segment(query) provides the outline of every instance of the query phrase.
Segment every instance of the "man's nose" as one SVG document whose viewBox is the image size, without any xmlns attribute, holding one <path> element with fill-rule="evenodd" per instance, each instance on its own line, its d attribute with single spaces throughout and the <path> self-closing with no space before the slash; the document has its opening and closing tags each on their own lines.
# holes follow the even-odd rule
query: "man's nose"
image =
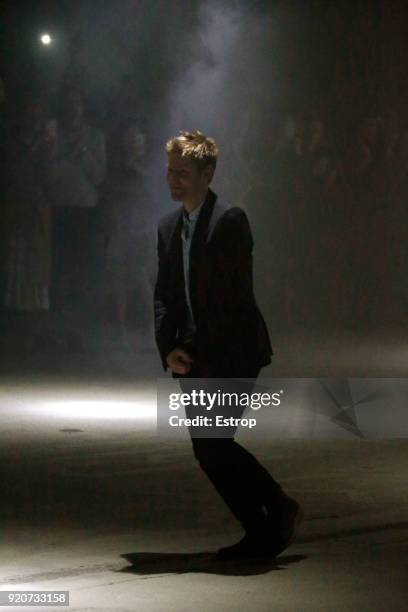
<svg viewBox="0 0 408 612">
<path fill-rule="evenodd" d="M 170 186 L 176 188 L 180 188 L 181 185 L 180 184 L 177 180 L 171 179 L 168 180 Z"/>
</svg>

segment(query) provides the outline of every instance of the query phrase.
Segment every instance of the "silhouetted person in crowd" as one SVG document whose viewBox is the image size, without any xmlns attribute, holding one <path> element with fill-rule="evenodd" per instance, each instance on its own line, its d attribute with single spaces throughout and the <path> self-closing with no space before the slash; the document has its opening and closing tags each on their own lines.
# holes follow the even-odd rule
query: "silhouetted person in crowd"
<svg viewBox="0 0 408 612">
<path fill-rule="evenodd" d="M 82 35 L 77 31 L 70 39 L 68 47 L 68 63 L 62 76 L 61 87 L 61 91 L 64 92 L 74 89 L 81 91 L 85 101 L 87 101 L 90 85 L 90 75 L 84 60 L 84 43 Z"/>
<path fill-rule="evenodd" d="M 102 131 L 87 124 L 84 118 L 84 105 L 82 93 L 76 89 L 70 89 L 63 95 L 61 117 L 58 129 L 58 141 L 59 175 L 53 196 L 53 305 L 58 310 L 83 309 L 91 288 L 90 267 L 91 251 L 96 209 L 98 202 L 98 187 L 104 179 L 106 168 L 105 141 Z"/>
<path fill-rule="evenodd" d="M 135 126 L 130 126 L 121 133 L 121 146 L 116 164 L 104 187 L 101 203 L 101 210 L 104 235 L 106 239 L 106 273 L 104 286 L 109 287 L 110 296 L 113 300 L 113 308 L 114 320 L 117 326 L 117 337 L 121 342 L 128 343 L 127 334 L 130 316 L 129 303 L 133 293 L 135 300 L 139 332 L 152 337 L 153 320 L 151 316 L 152 288 L 149 264 L 152 258 L 154 245 L 149 227 L 149 212 L 147 205 L 144 182 L 146 172 L 145 165 L 146 144 L 144 134 Z"/>
<path fill-rule="evenodd" d="M 113 167 L 117 160 L 121 158 L 122 150 L 122 135 L 129 125 L 142 125 L 140 112 L 141 104 L 141 96 L 135 81 L 130 74 L 126 74 L 121 79 L 112 98 L 109 103 L 106 116 L 105 135 L 107 140 L 108 160 L 109 167 Z"/>
<path fill-rule="evenodd" d="M 41 95 L 31 91 L 26 91 L 22 98 L 16 122 L 11 130 L 7 144 L 6 179 L 3 209 L 6 242 L 5 247 L 6 254 L 5 283 L 3 302 L 6 308 L 14 317 L 13 331 L 22 338 L 22 348 L 27 352 L 33 348 L 36 337 L 45 334 L 46 314 L 49 308 L 49 296 L 51 253 L 50 197 L 49 190 L 54 174 L 56 147 L 53 122 L 47 121 L 45 102 Z"/>
<path fill-rule="evenodd" d="M 214 140 L 197 131 L 183 133 L 167 142 L 166 149 L 168 156 L 167 179 L 172 199 L 183 204 L 177 210 L 166 215 L 160 222 L 158 232 L 158 252 L 159 266 L 154 298 L 156 340 L 164 370 L 169 369 L 184 391 L 190 390 L 194 378 L 217 378 L 226 380 L 227 387 L 233 387 L 235 378 L 251 379 L 241 386 L 250 393 L 262 368 L 271 362 L 272 349 L 266 325 L 256 303 L 253 291 L 252 262 L 253 239 L 246 214 L 241 208 L 231 207 L 220 201 L 210 187 L 217 161 L 218 150 Z M 196 459 L 218 492 L 245 530 L 245 535 L 238 543 L 219 549 L 217 559 L 230 559 L 279 554 L 290 542 L 301 513 L 298 504 L 284 493 L 281 487 L 250 453 L 234 440 L 236 427 L 232 427 L 227 437 L 196 437 L 189 428 Z M 233 405 L 234 416 L 238 418 L 243 414 L 244 407 Z M 185 414 L 191 414 L 187 405 Z"/>
<path fill-rule="evenodd" d="M 405 321 L 408 307 L 408 210 L 407 202 L 408 198 L 408 129 L 406 125 L 401 131 L 394 146 L 393 154 L 389 158 L 387 167 L 389 191 L 389 209 L 391 229 L 389 238 L 392 261 L 392 266 L 389 272 L 392 276 L 393 283 L 392 294 L 395 298 L 393 306 L 399 308 L 395 314 L 399 322 Z"/>
<path fill-rule="evenodd" d="M 273 188 L 277 205 L 282 207 L 282 233 L 286 238 L 287 249 L 286 254 L 284 286 L 282 298 L 284 317 L 291 327 L 303 322 L 303 307 L 298 306 L 304 299 L 304 267 L 306 243 L 306 237 L 304 233 L 304 224 L 307 219 L 306 184 L 308 175 L 307 156 L 307 121 L 304 113 L 297 113 L 291 120 L 291 124 L 287 126 L 286 138 L 280 143 L 280 147 L 276 151 L 272 169 L 278 189 Z"/>
<path fill-rule="evenodd" d="M 6 144 L 8 127 L 7 104 L 5 87 L 2 79 L 0 77 L 0 294 L 4 296 L 5 276 L 5 265 L 7 249 L 7 237 L 5 223 L 5 198 L 6 176 Z M 0 307 L 0 313 L 4 308 L 4 304 L 2 300 Z"/>
<path fill-rule="evenodd" d="M 351 249 L 354 280 L 354 304 L 353 309 L 356 320 L 361 324 L 372 323 L 381 321 L 381 312 L 382 300 L 385 289 L 382 285 L 386 278 L 387 260 L 388 254 L 385 249 L 379 249 L 378 244 L 384 244 L 387 221 L 386 203 L 387 199 L 385 188 L 386 184 L 385 146 L 380 120 L 374 116 L 366 116 L 357 121 L 357 129 L 352 136 L 352 140 L 346 161 L 347 172 L 350 185 L 350 194 L 352 205 L 349 231 L 352 240 Z"/>
<path fill-rule="evenodd" d="M 329 145 L 324 122 L 317 113 L 308 122 L 305 141 L 305 164 L 306 172 L 304 180 L 304 196 L 305 206 L 302 224 L 298 226 L 298 231 L 304 235 L 304 256 L 300 264 L 303 271 L 303 288 L 299 297 L 299 307 L 303 312 L 303 318 L 305 322 L 321 325 L 323 321 L 333 323 L 330 300 L 333 296 L 332 284 L 335 283 L 337 251 L 332 248 L 336 238 L 334 234 L 339 232 L 336 222 L 332 199 L 336 173 L 334 166 L 333 153 Z"/>
</svg>

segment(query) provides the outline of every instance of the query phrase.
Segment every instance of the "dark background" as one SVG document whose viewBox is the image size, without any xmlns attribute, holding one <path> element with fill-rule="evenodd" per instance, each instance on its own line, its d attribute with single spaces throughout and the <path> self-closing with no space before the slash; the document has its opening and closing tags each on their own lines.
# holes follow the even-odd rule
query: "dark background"
<svg viewBox="0 0 408 612">
<path fill-rule="evenodd" d="M 88 75 L 87 121 L 103 129 L 111 130 L 115 111 L 112 103 L 122 84 L 127 82 L 129 117 L 143 127 L 148 139 L 149 171 L 146 184 L 153 236 L 158 217 L 172 207 L 164 180 L 164 140 L 181 129 L 200 129 L 215 137 L 220 147 L 220 160 L 213 189 L 226 200 L 247 210 L 255 238 L 254 260 L 257 296 L 271 330 L 302 327 L 402 326 L 406 320 L 408 260 L 405 254 L 406 230 L 406 191 L 408 167 L 407 81 L 406 74 L 408 8 L 404 1 L 258 1 L 234 2 L 103 0 L 61 1 L 1 2 L 1 36 L 0 75 L 4 83 L 3 122 L 11 119 L 16 98 L 30 84 L 48 93 L 50 117 L 56 112 L 61 81 L 69 60 L 69 43 L 75 35 L 82 39 L 81 61 Z M 293 132 L 299 133 L 304 151 L 308 147 L 312 122 L 323 125 L 324 141 L 315 157 L 293 153 Z M 44 30 L 55 36 L 55 45 L 45 49 L 37 39 Z M 311 169 L 322 157 L 325 176 L 316 178 Z"/>
</svg>

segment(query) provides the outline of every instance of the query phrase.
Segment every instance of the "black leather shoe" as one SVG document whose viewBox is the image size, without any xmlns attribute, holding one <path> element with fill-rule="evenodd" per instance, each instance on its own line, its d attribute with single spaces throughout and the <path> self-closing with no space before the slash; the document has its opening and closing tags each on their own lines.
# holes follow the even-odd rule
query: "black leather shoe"
<svg viewBox="0 0 408 612">
<path fill-rule="evenodd" d="M 261 558 L 269 558 L 275 556 L 275 543 L 267 537 L 263 539 L 246 534 L 239 542 L 229 546 L 220 548 L 215 555 L 216 560 L 239 560 Z"/>
<path fill-rule="evenodd" d="M 304 516 L 304 512 L 298 502 L 284 493 L 282 495 L 276 503 L 269 513 L 269 520 L 271 528 L 274 533 L 274 547 L 275 555 L 279 555 L 284 550 L 293 542 L 297 534 L 299 526 Z"/>
<path fill-rule="evenodd" d="M 219 549 L 214 557 L 218 560 L 231 560 L 264 558 L 274 558 L 280 554 L 294 541 L 300 524 L 304 516 L 304 512 L 297 501 L 282 492 L 278 499 L 276 499 L 272 507 L 268 507 L 268 515 L 266 521 L 255 531 L 248 533 L 238 542 L 232 545 L 225 547 Z"/>
</svg>

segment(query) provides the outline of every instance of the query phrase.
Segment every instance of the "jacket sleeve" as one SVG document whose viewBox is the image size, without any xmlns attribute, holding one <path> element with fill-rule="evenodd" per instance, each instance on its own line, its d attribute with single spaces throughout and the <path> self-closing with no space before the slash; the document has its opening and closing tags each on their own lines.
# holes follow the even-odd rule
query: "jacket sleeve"
<svg viewBox="0 0 408 612">
<path fill-rule="evenodd" d="M 172 312 L 169 296 L 168 277 L 169 279 L 168 269 L 169 263 L 166 254 L 159 226 L 158 233 L 157 249 L 158 259 L 158 271 L 154 291 L 154 313 L 155 335 L 156 342 L 161 358 L 164 371 L 168 368 L 166 360 L 167 355 L 177 346 L 176 337 L 177 329 Z"/>
<path fill-rule="evenodd" d="M 223 295 L 222 306 L 225 315 L 240 315 L 245 316 L 245 312 L 253 307 L 254 300 L 253 285 L 253 258 L 252 253 L 254 243 L 248 219 L 245 212 L 241 208 L 236 207 L 229 210 L 224 216 L 219 237 L 218 262 L 217 271 Z"/>
<path fill-rule="evenodd" d="M 261 317 L 256 304 L 253 288 L 253 247 L 254 243 L 248 219 L 245 212 L 241 208 L 228 209 L 220 221 L 220 226 L 218 231 L 214 275 L 214 288 L 211 303 L 211 318 L 212 338 L 216 338 L 216 346 L 210 347 L 221 355 L 220 360 L 230 365 L 235 364 L 239 367 L 251 359 L 257 359 L 260 352 L 264 351 L 266 342 L 265 337 L 265 331 L 261 326 Z"/>
</svg>

